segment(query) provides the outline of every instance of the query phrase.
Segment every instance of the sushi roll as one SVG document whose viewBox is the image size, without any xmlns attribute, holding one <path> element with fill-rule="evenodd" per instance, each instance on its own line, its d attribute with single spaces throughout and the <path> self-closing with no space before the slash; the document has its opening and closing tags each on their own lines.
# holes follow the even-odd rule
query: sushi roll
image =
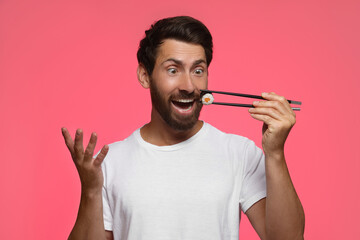
<svg viewBox="0 0 360 240">
<path fill-rule="evenodd" d="M 213 103 L 214 99 L 213 95 L 211 93 L 207 93 L 203 95 L 202 98 L 202 103 L 205 105 L 209 105 Z"/>
</svg>

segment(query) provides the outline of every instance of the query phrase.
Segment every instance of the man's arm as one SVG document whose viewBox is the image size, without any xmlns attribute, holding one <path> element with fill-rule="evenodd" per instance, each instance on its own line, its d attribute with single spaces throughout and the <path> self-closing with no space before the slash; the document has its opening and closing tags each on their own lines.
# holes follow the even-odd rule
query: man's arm
<svg viewBox="0 0 360 240">
<path fill-rule="evenodd" d="M 75 224 L 69 236 L 68 240 L 87 239 L 103 239 L 103 240 L 107 239 L 103 221 L 102 200 L 102 196 L 100 192 L 100 194 L 94 193 L 93 194 L 89 193 L 83 193 L 82 191 L 78 215 Z"/>
<path fill-rule="evenodd" d="M 295 115 L 286 99 L 273 93 L 263 94 L 263 97 L 269 101 L 253 102 L 255 108 L 249 109 L 252 117 L 256 119 L 264 122 L 262 144 L 265 155 L 265 167 L 267 186 L 267 198 L 255 203 L 246 213 L 250 221 L 261 238 L 268 240 L 274 239 L 279 240 L 294 240 L 303 239 L 305 221 L 304 212 L 300 201 L 297 195 L 289 174 L 284 155 L 284 145 L 287 137 L 291 129 L 295 123 Z"/>
<path fill-rule="evenodd" d="M 103 147 L 97 157 L 93 159 L 94 150 L 97 139 L 96 133 L 92 133 L 89 143 L 85 151 L 83 148 L 83 132 L 79 129 L 76 131 L 75 140 L 74 142 L 66 128 L 62 128 L 62 133 L 73 160 L 78 171 L 81 183 L 81 197 L 79 209 L 76 221 L 68 239 L 71 240 L 106 240 L 113 239 L 112 232 L 106 232 L 104 228 L 102 200 L 102 193 L 103 177 L 101 168 L 101 164 L 108 151 L 108 146 L 106 145 Z"/>
</svg>

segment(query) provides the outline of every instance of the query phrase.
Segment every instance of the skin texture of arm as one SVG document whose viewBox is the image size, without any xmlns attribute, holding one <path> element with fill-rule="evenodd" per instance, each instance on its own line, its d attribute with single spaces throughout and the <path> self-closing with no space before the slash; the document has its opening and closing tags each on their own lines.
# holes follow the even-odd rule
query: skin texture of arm
<svg viewBox="0 0 360 240">
<path fill-rule="evenodd" d="M 286 99 L 273 93 L 264 93 L 263 96 L 268 101 L 254 102 L 255 108 L 249 109 L 252 117 L 263 122 L 264 122 L 262 143 L 265 156 L 265 168 L 267 184 L 267 197 L 254 204 L 246 213 L 251 223 L 261 239 L 272 240 L 298 240 L 303 239 L 305 222 L 305 218 L 303 208 L 292 183 L 285 159 L 284 152 L 284 145 L 287 137 L 291 129 L 295 123 L 295 115 Z"/>
<path fill-rule="evenodd" d="M 107 234 L 104 228 L 102 206 L 102 198 L 101 194 L 89 194 L 81 193 L 81 199 L 77 218 L 74 226 L 69 236 L 68 240 L 89 239 L 97 239 L 102 240 L 112 239 L 107 237 Z"/>
<path fill-rule="evenodd" d="M 102 195 L 103 176 L 101 168 L 101 164 L 108 151 L 108 146 L 106 145 L 103 147 L 97 157 L 93 159 L 94 150 L 97 139 L 96 133 L 92 133 L 89 143 L 85 150 L 83 148 L 83 133 L 81 129 L 76 130 L 75 140 L 74 142 L 66 128 L 62 128 L 62 133 L 80 177 L 81 185 L 81 197 L 79 209 L 75 224 L 69 236 L 68 240 L 106 240 L 113 239 L 112 232 L 105 232 L 103 218 Z"/>
<path fill-rule="evenodd" d="M 107 240 L 113 240 L 114 239 L 113 236 L 113 232 L 111 231 L 105 231 L 106 239 Z"/>
</svg>

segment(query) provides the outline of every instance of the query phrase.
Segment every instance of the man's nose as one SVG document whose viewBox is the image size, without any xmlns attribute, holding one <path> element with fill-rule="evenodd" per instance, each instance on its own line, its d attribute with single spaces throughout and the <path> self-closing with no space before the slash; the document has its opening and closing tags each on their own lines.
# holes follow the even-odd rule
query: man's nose
<svg viewBox="0 0 360 240">
<path fill-rule="evenodd" d="M 196 88 L 194 84 L 194 82 L 191 75 L 189 74 L 184 74 L 181 79 L 180 85 L 179 86 L 179 90 L 186 91 L 190 93 L 195 91 L 193 90 L 197 89 Z"/>
</svg>

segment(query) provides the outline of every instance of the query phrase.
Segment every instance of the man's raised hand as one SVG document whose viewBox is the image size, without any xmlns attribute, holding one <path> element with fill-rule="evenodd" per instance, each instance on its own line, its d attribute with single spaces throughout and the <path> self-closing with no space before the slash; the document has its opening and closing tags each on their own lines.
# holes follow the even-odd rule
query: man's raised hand
<svg viewBox="0 0 360 240">
<path fill-rule="evenodd" d="M 253 102 L 254 108 L 250 108 L 249 111 L 252 117 L 263 122 L 264 123 L 263 132 L 263 136 L 262 143 L 265 154 L 270 155 L 282 155 L 284 151 L 284 145 L 287 137 L 291 129 L 294 125 L 296 121 L 296 116 L 289 103 L 285 98 L 276 94 L 272 92 L 270 93 L 263 93 L 262 97 L 268 101 L 257 101 Z"/>
<path fill-rule="evenodd" d="M 74 141 L 71 137 L 67 129 L 62 127 L 62 132 L 66 145 L 70 152 L 75 165 L 79 174 L 83 194 L 84 193 L 97 193 L 102 190 L 103 180 L 103 176 L 101 168 L 101 164 L 105 157 L 108 152 L 109 148 L 107 145 L 104 145 L 97 157 L 93 158 L 95 146 L 97 141 L 97 137 L 96 133 L 92 133 L 88 144 L 84 152 L 83 143 L 83 133 L 81 129 L 77 129 Z"/>
</svg>

